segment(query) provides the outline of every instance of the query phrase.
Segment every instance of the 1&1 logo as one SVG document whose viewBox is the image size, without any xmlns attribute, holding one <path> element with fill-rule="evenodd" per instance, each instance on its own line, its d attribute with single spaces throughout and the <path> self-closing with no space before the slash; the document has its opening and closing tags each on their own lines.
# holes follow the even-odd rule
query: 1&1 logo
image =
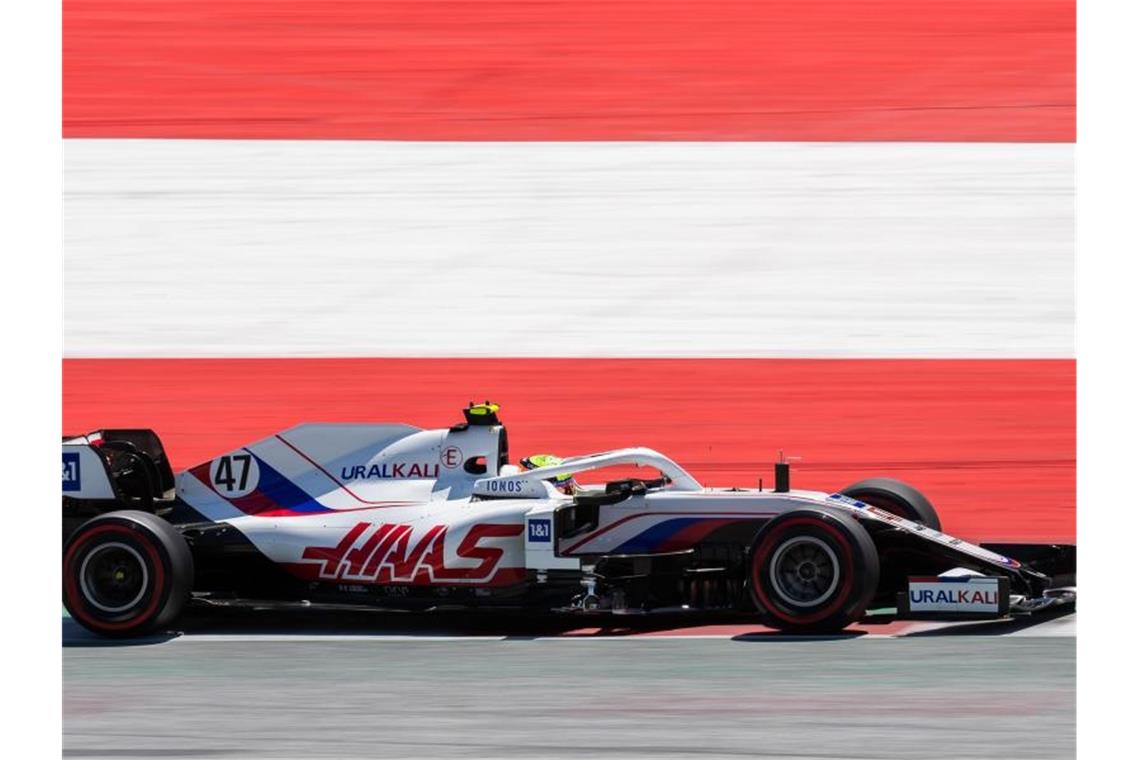
<svg viewBox="0 0 1140 760">
<path fill-rule="evenodd" d="M 551 542 L 551 521 L 547 519 L 536 519 L 528 521 L 528 540 L 531 542 L 540 542 L 547 543 Z"/>
<path fill-rule="evenodd" d="M 66 492 L 81 491 L 80 461 L 78 452 L 64 452 L 62 455 L 62 490 Z"/>
</svg>

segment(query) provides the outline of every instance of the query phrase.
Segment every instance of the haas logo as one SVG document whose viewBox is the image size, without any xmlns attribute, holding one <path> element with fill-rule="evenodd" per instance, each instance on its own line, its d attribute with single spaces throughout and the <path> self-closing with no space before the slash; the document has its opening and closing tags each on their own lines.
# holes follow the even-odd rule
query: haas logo
<svg viewBox="0 0 1140 760">
<path fill-rule="evenodd" d="M 333 547 L 310 546 L 304 549 L 301 559 L 317 563 L 317 577 L 322 580 L 339 580 L 381 584 L 406 584 L 421 585 L 483 582 L 491 579 L 504 553 L 502 548 L 479 544 L 485 539 L 518 537 L 522 534 L 523 525 L 477 524 L 471 527 L 456 549 L 457 559 L 475 562 L 466 567 L 449 566 L 444 557 L 447 526 L 434 525 L 419 540 L 414 540 L 412 525 L 361 523 L 356 525 Z"/>
</svg>

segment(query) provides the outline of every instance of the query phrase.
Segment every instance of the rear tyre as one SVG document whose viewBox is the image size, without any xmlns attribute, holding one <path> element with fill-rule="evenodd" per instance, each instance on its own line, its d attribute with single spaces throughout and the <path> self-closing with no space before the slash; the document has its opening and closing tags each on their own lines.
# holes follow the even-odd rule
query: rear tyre
<svg viewBox="0 0 1140 760">
<path fill-rule="evenodd" d="M 870 478 L 855 483 L 842 490 L 842 494 L 885 510 L 891 513 L 935 530 L 941 531 L 940 519 L 932 504 L 919 490 L 904 482 L 889 478 Z"/>
<path fill-rule="evenodd" d="M 818 507 L 794 509 L 773 519 L 759 532 L 749 555 L 749 584 L 753 600 L 766 624 L 789 632 L 824 633 L 839 631 L 862 617 L 876 590 L 879 578 L 879 561 L 875 547 L 867 531 L 851 515 Z"/>
<path fill-rule="evenodd" d="M 93 632 L 112 637 L 126 637 L 140 635 L 170 624 L 177 618 L 189 598 L 194 574 L 193 559 L 185 539 L 165 520 L 146 512 L 123 510 L 100 515 L 85 523 L 73 534 L 64 549 L 63 574 L 63 601 L 68 611 L 75 620 Z"/>
</svg>

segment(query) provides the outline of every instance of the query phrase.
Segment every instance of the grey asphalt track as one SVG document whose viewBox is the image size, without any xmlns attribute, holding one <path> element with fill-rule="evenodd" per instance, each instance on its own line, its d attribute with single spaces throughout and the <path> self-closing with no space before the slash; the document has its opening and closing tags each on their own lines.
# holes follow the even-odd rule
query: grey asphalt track
<svg viewBox="0 0 1140 760">
<path fill-rule="evenodd" d="M 64 650 L 64 757 L 91 758 L 680 758 L 852 759 L 1071 758 L 1075 755 L 1075 638 L 1070 635 L 1034 636 L 939 635 L 902 638 L 851 638 L 830 640 L 655 638 L 562 639 L 534 637 L 426 639 L 407 638 L 346 640 L 334 637 L 198 638 L 123 646 L 71 646 Z"/>
</svg>

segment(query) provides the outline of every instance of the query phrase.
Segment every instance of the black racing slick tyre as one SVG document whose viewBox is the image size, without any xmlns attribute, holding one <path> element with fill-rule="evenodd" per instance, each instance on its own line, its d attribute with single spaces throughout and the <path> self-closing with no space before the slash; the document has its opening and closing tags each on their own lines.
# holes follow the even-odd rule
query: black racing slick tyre
<svg viewBox="0 0 1140 760">
<path fill-rule="evenodd" d="M 840 631 L 862 617 L 875 593 L 879 579 L 879 558 L 870 535 L 855 518 L 845 513 L 820 507 L 804 507 L 773 517 L 758 534 L 749 553 L 749 586 L 753 600 L 764 622 L 778 629 L 799 633 L 831 633 Z"/>
<path fill-rule="evenodd" d="M 165 520 L 147 512 L 124 510 L 97 516 L 78 528 L 63 549 L 63 602 L 74 620 L 93 632 L 110 637 L 127 637 L 141 635 L 168 625 L 176 619 L 189 599 L 194 575 L 193 558 L 185 539 Z"/>
<path fill-rule="evenodd" d="M 898 516 L 941 532 L 940 518 L 930 501 L 919 490 L 904 482 L 889 478 L 870 478 L 858 482 L 843 489 L 841 494 L 880 508 Z"/>
</svg>

